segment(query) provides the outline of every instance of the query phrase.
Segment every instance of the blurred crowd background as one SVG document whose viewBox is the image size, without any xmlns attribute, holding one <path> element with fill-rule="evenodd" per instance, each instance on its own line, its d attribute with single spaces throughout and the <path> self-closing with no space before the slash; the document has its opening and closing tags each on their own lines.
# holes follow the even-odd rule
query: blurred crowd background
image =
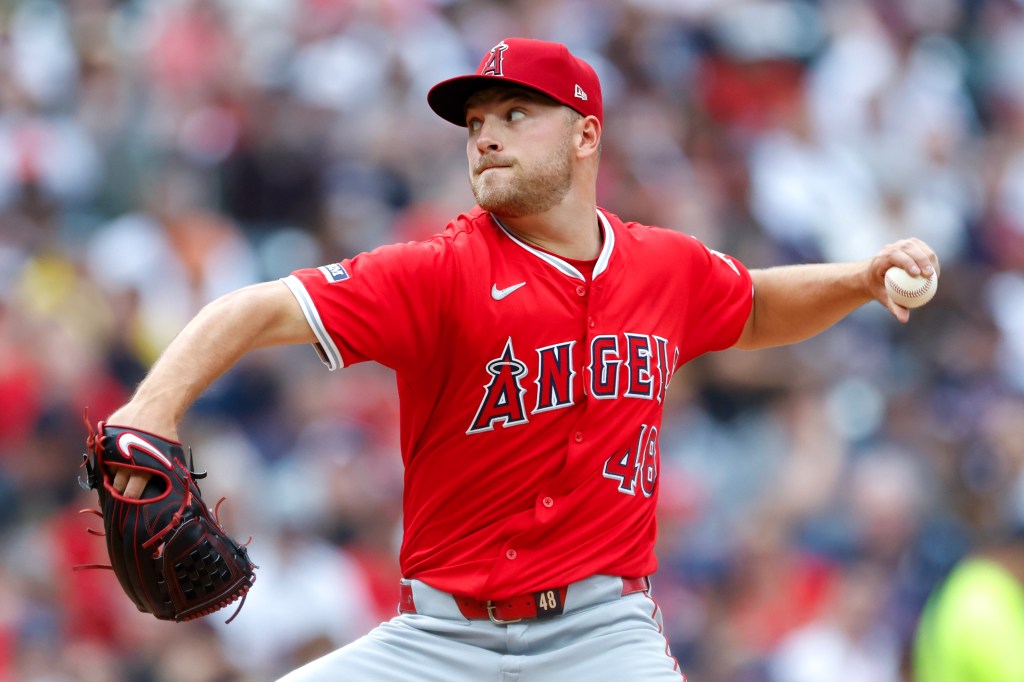
<svg viewBox="0 0 1024 682">
<path fill-rule="evenodd" d="M 211 475 L 203 485 L 208 498 L 227 496 L 221 518 L 234 536 L 251 536 L 259 579 L 235 622 L 223 625 L 229 612 L 179 626 L 136 613 L 108 571 L 73 572 L 71 566 L 105 561 L 102 541 L 87 534 L 96 497 L 78 487 L 86 405 L 94 422 L 124 401 L 163 347 L 204 303 L 239 286 L 340 259 L 379 244 L 431 235 L 473 203 L 466 176 L 463 130 L 437 119 L 425 104 L 425 91 L 438 80 L 474 69 L 482 54 L 506 36 L 561 40 L 594 65 L 603 81 L 606 111 L 599 203 L 625 218 L 685 231 L 753 266 L 867 258 L 885 243 L 913 235 L 927 240 L 943 261 L 938 297 L 903 326 L 873 303 L 816 339 L 783 350 L 715 353 L 682 369 L 670 391 L 662 439 L 661 569 L 653 579 L 673 651 L 692 680 L 703 682 L 910 681 L 913 630 L 927 595 L 965 552 L 1024 523 L 1024 1 L 1012 0 L 9 0 L 0 3 L 0 546 L 0 681 L 264 681 L 349 641 L 396 612 L 401 481 L 394 375 L 370 364 L 328 373 L 309 347 L 253 353 L 214 385 L 188 414 L 181 432 Z"/>
</svg>

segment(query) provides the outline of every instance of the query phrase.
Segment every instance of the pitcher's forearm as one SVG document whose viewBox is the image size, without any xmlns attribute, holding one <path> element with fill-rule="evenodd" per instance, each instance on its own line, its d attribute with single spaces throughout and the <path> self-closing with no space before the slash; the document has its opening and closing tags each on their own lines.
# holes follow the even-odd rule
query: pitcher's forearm
<svg viewBox="0 0 1024 682">
<path fill-rule="evenodd" d="M 201 311 L 168 346 L 137 389 L 131 400 L 107 419 L 112 424 L 128 425 L 160 435 L 166 438 L 177 440 L 177 425 L 188 408 L 214 380 L 228 370 L 249 350 L 247 342 L 249 338 L 242 330 L 232 331 L 235 326 L 230 320 L 221 319 L 223 302 L 215 301 Z"/>
<path fill-rule="evenodd" d="M 250 351 L 265 346 L 293 343 L 313 343 L 315 338 L 293 296 L 282 282 L 268 282 L 244 288 L 222 297 L 205 306 L 168 346 L 137 389 L 131 400 L 108 417 L 108 423 L 126 425 L 177 440 L 177 425 L 188 408 L 211 384 Z"/>
<path fill-rule="evenodd" d="M 782 345 L 802 341 L 827 329 L 859 307 L 871 301 L 873 296 L 865 280 L 867 263 L 840 263 L 798 265 L 751 271 L 755 293 L 755 305 L 752 315 L 753 332 L 746 347 L 762 347 Z"/>
<path fill-rule="evenodd" d="M 909 310 L 892 301 L 885 289 L 884 274 L 889 267 L 897 266 L 912 274 L 938 272 L 939 265 L 937 256 L 927 245 L 914 237 L 885 245 L 872 259 L 857 262 L 797 265 L 751 271 L 754 289 L 754 300 L 751 314 L 735 347 L 753 349 L 795 343 L 811 337 L 827 329 L 859 307 L 874 299 L 882 304 L 901 322 L 909 320 Z"/>
</svg>

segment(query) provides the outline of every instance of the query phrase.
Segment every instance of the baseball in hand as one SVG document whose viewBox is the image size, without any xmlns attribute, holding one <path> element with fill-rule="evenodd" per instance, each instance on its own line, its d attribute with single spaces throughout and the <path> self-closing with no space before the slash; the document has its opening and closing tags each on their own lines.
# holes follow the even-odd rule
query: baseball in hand
<svg viewBox="0 0 1024 682">
<path fill-rule="evenodd" d="M 890 298 L 897 304 L 907 308 L 916 308 L 924 305 L 932 299 L 937 289 L 937 275 L 934 271 L 929 277 L 911 275 L 897 265 L 888 269 L 885 275 L 885 287 Z"/>
</svg>

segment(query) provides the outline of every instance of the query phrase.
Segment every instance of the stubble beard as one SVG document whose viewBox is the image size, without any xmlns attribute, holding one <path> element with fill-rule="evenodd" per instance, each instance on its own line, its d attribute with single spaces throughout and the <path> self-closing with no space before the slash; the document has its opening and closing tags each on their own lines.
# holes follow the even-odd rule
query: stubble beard
<svg viewBox="0 0 1024 682">
<path fill-rule="evenodd" d="M 501 217 L 518 218 L 545 212 L 558 205 L 568 193 L 572 185 L 573 169 L 570 158 L 570 137 L 566 135 L 557 148 L 547 159 L 530 168 L 525 168 L 513 160 L 508 171 L 498 169 L 497 173 L 510 173 L 512 177 L 495 179 L 471 173 L 472 190 L 477 204 L 482 208 Z"/>
</svg>

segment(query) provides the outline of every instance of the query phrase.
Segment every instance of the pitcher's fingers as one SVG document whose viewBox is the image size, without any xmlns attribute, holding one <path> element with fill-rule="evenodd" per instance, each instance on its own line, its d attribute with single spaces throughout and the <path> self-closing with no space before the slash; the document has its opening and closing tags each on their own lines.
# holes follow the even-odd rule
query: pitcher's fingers
<svg viewBox="0 0 1024 682">
<path fill-rule="evenodd" d="M 915 276 L 919 275 L 930 276 L 933 272 L 937 272 L 939 268 L 938 259 L 936 255 L 928 245 L 916 238 L 909 238 L 897 242 L 891 245 L 892 250 L 891 257 L 892 263 L 900 267 L 910 274 Z"/>
<path fill-rule="evenodd" d="M 895 303 L 890 300 L 886 304 L 886 306 L 889 310 L 900 323 L 906 323 L 909 321 L 910 313 L 909 309 L 906 308 Z"/>
<path fill-rule="evenodd" d="M 131 476 L 123 493 L 125 497 L 136 499 L 140 499 L 147 484 L 152 474 L 135 472 Z"/>
<path fill-rule="evenodd" d="M 126 488 L 132 473 L 128 470 L 117 466 L 112 485 L 119 493 L 124 494 Z"/>
</svg>

